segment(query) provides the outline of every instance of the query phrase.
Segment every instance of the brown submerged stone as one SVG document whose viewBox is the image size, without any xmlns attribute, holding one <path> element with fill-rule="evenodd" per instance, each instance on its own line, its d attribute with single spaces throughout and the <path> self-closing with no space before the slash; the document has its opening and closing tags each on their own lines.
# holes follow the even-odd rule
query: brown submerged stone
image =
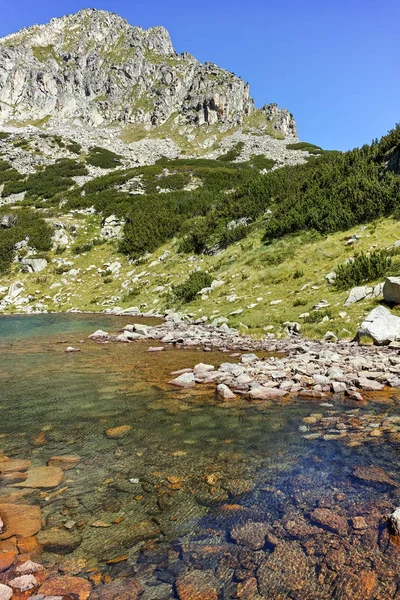
<svg viewBox="0 0 400 600">
<path fill-rule="evenodd" d="M 31 467 L 31 461 L 22 459 L 7 459 L 5 460 L 0 460 L 0 474 L 12 473 L 13 472 L 25 471 Z"/>
<path fill-rule="evenodd" d="M 360 466 L 354 468 L 353 473 L 357 478 L 367 482 L 380 483 L 389 484 L 387 485 L 396 486 L 396 484 L 388 473 L 383 469 L 379 467 L 375 466 Z"/>
<path fill-rule="evenodd" d="M 75 467 L 81 460 L 80 456 L 70 455 L 63 455 L 61 456 L 52 456 L 48 462 L 48 466 L 56 467 L 60 468 L 65 471 L 65 470 L 69 470 Z"/>
<path fill-rule="evenodd" d="M 312 568 L 309 564 L 306 556 L 298 542 L 291 541 L 286 543 L 282 541 L 277 545 L 275 549 L 260 566 L 257 572 L 258 587 L 260 594 L 264 597 L 269 599 L 286 598 L 290 595 L 300 599 L 302 597 L 301 590 L 314 579 L 315 574 Z"/>
<path fill-rule="evenodd" d="M 17 471 L 15 472 L 5 473 L 0 476 L 0 482 L 3 483 L 7 485 L 11 485 L 17 483 L 22 482 L 26 480 L 28 476 L 26 472 L 21 472 Z"/>
<path fill-rule="evenodd" d="M 28 537 L 35 535 L 41 528 L 41 512 L 39 506 L 35 506 L 19 504 L 0 504 L 0 515 L 5 524 L 5 528 L 4 532 L 0 534 L 0 539 L 4 540 L 13 536 Z"/>
<path fill-rule="evenodd" d="M 40 587 L 39 594 L 43 594 L 45 596 L 59 596 L 70 595 L 78 600 L 87 600 L 91 594 L 92 588 L 91 583 L 84 578 L 68 576 L 62 576 L 49 579 Z"/>
<path fill-rule="evenodd" d="M 116 427 L 107 429 L 105 432 L 106 436 L 112 439 L 116 439 L 121 438 L 128 434 L 131 429 L 131 425 L 124 425 Z"/>
<path fill-rule="evenodd" d="M 28 476 L 26 481 L 16 484 L 16 487 L 37 488 L 52 488 L 56 487 L 61 483 L 63 476 L 63 471 L 59 467 L 47 466 L 37 467 L 28 470 Z"/>
<path fill-rule="evenodd" d="M 346 518 L 339 515 L 332 510 L 323 508 L 317 508 L 311 513 L 310 518 L 312 522 L 321 527 L 329 530 L 340 535 L 347 535 L 348 531 L 348 523 Z"/>
<path fill-rule="evenodd" d="M 17 545 L 18 549 L 21 554 L 26 554 L 31 556 L 35 556 L 41 554 L 41 547 L 36 537 L 34 535 L 29 537 L 23 537 L 17 539 Z"/>
<path fill-rule="evenodd" d="M 15 559 L 18 555 L 18 550 L 15 543 L 15 538 L 1 542 L 0 543 L 0 572 L 6 571 L 13 563 Z"/>
<path fill-rule="evenodd" d="M 71 532 L 61 529 L 52 529 L 41 531 L 38 536 L 38 543 L 42 546 L 45 551 L 58 553 L 59 554 L 68 554 L 74 551 L 81 543 L 82 539 L 79 533 Z"/>
<path fill-rule="evenodd" d="M 363 570 L 360 572 L 355 572 L 349 569 L 345 569 L 340 573 L 339 580 L 336 590 L 336 597 L 342 600 L 369 600 L 376 597 L 375 595 L 378 587 L 378 580 L 377 575 L 374 571 L 368 570 Z"/>
<path fill-rule="evenodd" d="M 98 587 L 91 594 L 88 600 L 137 600 L 142 595 L 143 587 L 135 580 L 126 578 L 126 579 L 117 580 Z"/>
<path fill-rule="evenodd" d="M 191 571 L 185 573 L 179 577 L 176 583 L 176 587 L 179 600 L 218 600 L 219 591 L 220 586 L 212 571 Z"/>
<path fill-rule="evenodd" d="M 266 538 L 268 531 L 268 527 L 265 523 L 249 521 L 246 524 L 234 527 L 231 532 L 231 537 L 235 540 L 237 544 L 246 546 L 251 549 L 258 550 L 264 547 L 266 542 Z"/>
</svg>

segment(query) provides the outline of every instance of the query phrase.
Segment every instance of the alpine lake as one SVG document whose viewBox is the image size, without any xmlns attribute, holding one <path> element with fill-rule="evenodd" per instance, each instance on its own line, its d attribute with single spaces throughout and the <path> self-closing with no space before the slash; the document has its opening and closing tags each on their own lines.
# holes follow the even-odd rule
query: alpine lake
<svg viewBox="0 0 400 600">
<path fill-rule="evenodd" d="M 325 402 L 300 399 L 276 403 L 216 400 L 215 386 L 180 390 L 168 385 L 171 372 L 203 362 L 219 365 L 230 355 L 216 350 L 204 355 L 202 349 L 166 347 L 165 352 L 148 352 L 149 343 L 97 343 L 87 337 L 97 329 L 116 332 L 134 319 L 107 315 L 48 314 L 33 316 L 0 317 L 0 517 L 12 506 L 21 508 L 15 532 L 0 534 L 0 583 L 8 584 L 28 558 L 43 567 L 35 574 L 37 586 L 14 592 L 13 599 L 57 597 L 71 599 L 140 600 L 320 600 L 333 598 L 356 600 L 400 598 L 400 547 L 386 526 L 387 515 L 400 505 L 399 398 L 394 392 L 373 397 L 361 407 L 334 396 Z M 308 437 L 315 413 L 332 427 Z M 35 527 L 28 507 L 39 507 L 41 523 Z M 12 544 L 16 548 L 11 565 L 2 561 Z M 155 324 L 158 320 L 134 318 L 136 322 Z M 79 348 L 80 352 L 65 353 L 67 346 Z M 378 423 L 383 435 L 373 435 Z M 355 434 L 339 436 L 342 429 Z"/>
</svg>

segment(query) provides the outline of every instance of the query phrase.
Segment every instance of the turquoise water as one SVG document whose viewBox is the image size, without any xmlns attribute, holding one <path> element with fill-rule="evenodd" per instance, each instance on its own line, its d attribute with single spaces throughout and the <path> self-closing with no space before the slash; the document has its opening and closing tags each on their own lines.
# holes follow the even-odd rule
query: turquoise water
<svg viewBox="0 0 400 600">
<path fill-rule="evenodd" d="M 389 471 L 393 478 L 398 478 L 398 444 L 379 440 L 353 448 L 336 441 L 306 440 L 299 429 L 303 417 L 315 412 L 328 413 L 329 408 L 299 401 L 284 406 L 250 405 L 244 401 L 227 405 L 216 402 L 213 388 L 200 387 L 185 392 L 168 387 L 169 372 L 205 361 L 201 349 L 179 350 L 171 348 L 161 353 L 146 353 L 149 344 L 97 344 L 86 337 L 98 328 L 115 333 L 133 318 L 68 314 L 0 318 L 0 450 L 10 457 L 29 458 L 35 467 L 45 465 L 52 455 L 73 454 L 82 458 L 78 466 L 65 472 L 63 482 L 54 490 L 31 492 L 28 502 L 41 505 L 46 530 L 62 536 L 67 522 L 80 543 L 65 556 L 45 550 L 41 560 L 68 573 L 88 577 L 93 570 L 112 579 L 124 576 L 136 578 L 144 588 L 143 599 L 178 598 L 178 577 L 186 570 L 207 571 L 217 583 L 219 598 L 234 599 L 244 581 L 253 578 L 266 598 L 346 598 L 346 584 L 326 557 L 330 550 L 345 552 L 353 574 L 381 561 L 388 567 L 379 571 L 377 588 L 392 598 L 397 582 L 389 573 L 395 559 L 390 544 L 383 551 L 378 538 L 379 518 L 400 502 L 397 486 L 367 483 L 353 477 L 353 467 L 374 464 Z M 276 541 L 256 549 L 238 542 L 232 533 L 236 526 L 251 521 L 267 524 Z M 309 514 L 317 507 L 327 508 L 349 520 L 349 533 L 345 536 L 311 524 Z M 296 587 L 287 571 L 269 578 L 258 573 L 261 563 L 271 561 L 271 573 L 278 553 L 288 562 L 299 560 L 302 584 Z M 371 535 L 355 533 L 350 526 L 352 517 L 361 514 L 370 520 Z M 362 410 L 366 413 L 398 414 L 396 405 L 374 403 Z M 105 431 L 118 426 L 131 426 L 125 437 L 110 439 Z M 227 360 L 226 353 L 208 353 L 206 362 L 217 364 Z M 3 485 L 1 496 L 14 495 L 18 488 Z M 334 402 L 334 409 L 347 413 L 354 408 Z M 66 354 L 66 346 L 80 347 L 81 352 Z M 298 529 L 286 526 L 290 520 L 299 523 Z M 92 527 L 97 521 L 109 527 Z M 225 569 L 228 555 L 232 566 Z"/>
</svg>

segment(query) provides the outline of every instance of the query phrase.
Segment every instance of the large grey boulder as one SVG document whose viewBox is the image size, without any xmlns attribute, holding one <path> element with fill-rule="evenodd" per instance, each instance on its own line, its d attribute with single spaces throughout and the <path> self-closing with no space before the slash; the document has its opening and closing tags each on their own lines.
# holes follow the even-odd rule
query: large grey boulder
<svg viewBox="0 0 400 600">
<path fill-rule="evenodd" d="M 385 282 L 383 288 L 383 296 L 385 301 L 391 303 L 400 304 L 400 277 L 388 277 Z"/>
<path fill-rule="evenodd" d="M 46 268 L 48 263 L 46 259 L 34 258 L 26 258 L 21 261 L 27 271 L 37 273 L 42 271 Z"/>
<path fill-rule="evenodd" d="M 400 317 L 391 314 L 391 312 L 386 308 L 382 306 L 378 306 L 368 314 L 357 333 L 357 340 L 362 336 L 366 336 L 371 338 L 376 345 L 386 345 L 391 342 L 400 340 Z"/>
<path fill-rule="evenodd" d="M 381 295 L 384 284 L 380 283 L 373 287 L 365 286 L 361 286 L 352 288 L 347 299 L 344 304 L 346 306 L 353 304 L 364 299 L 370 299 L 379 297 Z"/>
<path fill-rule="evenodd" d="M 24 289 L 24 285 L 22 282 L 16 281 L 9 286 L 8 293 L 8 295 L 9 299 L 13 300 L 14 299 L 22 293 Z"/>
</svg>

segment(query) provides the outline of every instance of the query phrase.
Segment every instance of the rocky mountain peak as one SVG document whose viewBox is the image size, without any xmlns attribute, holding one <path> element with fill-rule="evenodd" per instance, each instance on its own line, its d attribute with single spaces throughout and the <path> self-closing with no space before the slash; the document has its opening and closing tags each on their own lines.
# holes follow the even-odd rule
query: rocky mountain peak
<svg viewBox="0 0 400 600">
<path fill-rule="evenodd" d="M 254 113 L 254 103 L 250 95 L 249 86 L 241 78 L 210 63 L 202 64 L 187 52 L 179 55 L 175 52 L 168 31 L 162 27 L 153 27 L 144 31 L 140 26 L 132 26 L 119 15 L 102 10 L 84 9 L 75 14 L 53 19 L 46 25 L 36 25 L 0 39 L 0 124 L 32 124 L 42 126 L 48 123 L 57 124 L 102 126 L 111 124 L 140 125 L 148 129 L 160 126 L 168 122 L 177 127 L 219 124 L 228 129 L 242 124 L 245 118 Z M 286 135 L 296 135 L 295 121 L 288 111 L 281 112 L 277 107 L 272 110 L 261 112 L 274 128 Z"/>
</svg>

